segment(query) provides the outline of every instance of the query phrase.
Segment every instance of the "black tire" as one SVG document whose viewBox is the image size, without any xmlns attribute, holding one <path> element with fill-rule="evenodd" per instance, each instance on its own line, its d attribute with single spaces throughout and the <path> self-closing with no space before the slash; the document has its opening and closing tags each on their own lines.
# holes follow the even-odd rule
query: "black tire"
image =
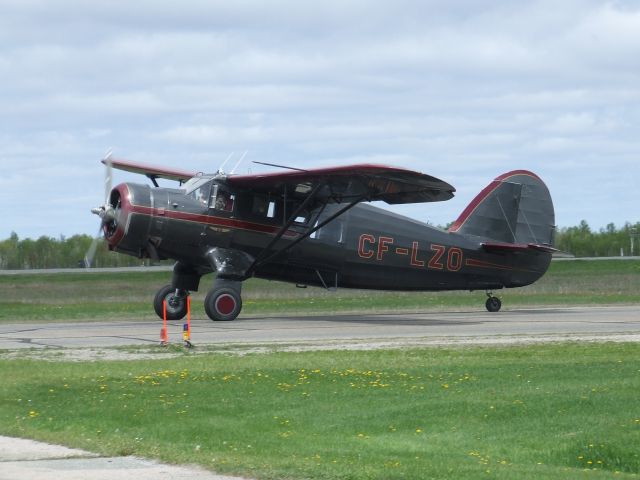
<svg viewBox="0 0 640 480">
<path fill-rule="evenodd" d="M 237 318 L 242 308 L 242 300 L 240 294 L 235 289 L 226 287 L 216 288 L 209 291 L 204 302 L 205 311 L 209 318 L 214 321 L 231 321 Z"/>
<path fill-rule="evenodd" d="M 163 301 L 166 301 L 167 306 L 166 307 L 167 320 L 180 320 L 187 314 L 187 299 L 188 293 L 185 295 L 177 297 L 175 295 L 175 288 L 170 285 L 167 285 L 163 287 L 156 293 L 153 304 L 156 314 L 163 320 Z"/>
<path fill-rule="evenodd" d="M 493 297 L 493 296 L 488 298 L 485 304 L 487 310 L 492 313 L 497 312 L 500 310 L 501 306 L 501 300 L 497 297 Z"/>
</svg>

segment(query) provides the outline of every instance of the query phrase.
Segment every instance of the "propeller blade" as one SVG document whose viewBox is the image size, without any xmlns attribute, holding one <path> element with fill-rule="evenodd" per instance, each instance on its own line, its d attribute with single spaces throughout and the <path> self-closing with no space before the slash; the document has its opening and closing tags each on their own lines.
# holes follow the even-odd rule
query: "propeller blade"
<svg viewBox="0 0 640 480">
<path fill-rule="evenodd" d="M 93 239 L 87 252 L 84 258 L 84 264 L 86 268 L 90 268 L 93 264 L 99 242 L 100 242 L 102 236 L 103 228 L 106 222 L 111 221 L 115 218 L 115 213 L 113 208 L 110 204 L 110 197 L 112 186 L 112 173 L 113 169 L 112 164 L 112 150 L 109 148 L 102 162 L 105 164 L 105 173 L 104 186 L 105 190 L 104 199 L 104 205 L 91 209 L 91 212 L 99 216 L 100 218 L 100 226 L 97 234 Z"/>
<path fill-rule="evenodd" d="M 86 254 L 85 253 L 84 262 L 85 268 L 91 268 L 94 260 L 97 249 L 98 244 L 101 239 L 101 235 L 102 225 L 98 231 L 98 235 L 94 237 Z"/>
<path fill-rule="evenodd" d="M 104 159 L 105 167 L 105 198 L 104 202 L 105 208 L 109 203 L 112 186 L 112 170 L 113 172 L 112 163 L 112 152 L 113 151 L 109 150 L 106 155 Z"/>
</svg>

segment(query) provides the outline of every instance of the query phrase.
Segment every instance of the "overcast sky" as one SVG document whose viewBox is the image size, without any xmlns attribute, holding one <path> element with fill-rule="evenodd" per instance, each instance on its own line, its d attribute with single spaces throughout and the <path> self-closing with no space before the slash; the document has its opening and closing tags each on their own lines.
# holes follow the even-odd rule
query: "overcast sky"
<svg viewBox="0 0 640 480">
<path fill-rule="evenodd" d="M 229 154 L 249 151 L 236 173 L 269 169 L 251 164 L 254 160 L 305 168 L 361 162 L 383 163 L 418 170 L 445 180 L 457 188 L 457 196 L 447 202 L 387 208 L 440 226 L 454 220 L 472 198 L 497 175 L 513 169 L 531 169 L 545 180 L 553 195 L 558 226 L 574 226 L 584 219 L 594 228 L 640 221 L 640 5 L 637 1 L 553 0 L 517 2 L 512 0 L 382 1 L 180 1 L 0 0 L 0 240 L 16 231 L 21 238 L 96 233 L 99 221 L 89 210 L 103 202 L 103 166 L 98 162 L 110 147 L 117 158 L 214 173 Z M 117 172 L 114 181 L 147 181 L 144 177 Z"/>
</svg>

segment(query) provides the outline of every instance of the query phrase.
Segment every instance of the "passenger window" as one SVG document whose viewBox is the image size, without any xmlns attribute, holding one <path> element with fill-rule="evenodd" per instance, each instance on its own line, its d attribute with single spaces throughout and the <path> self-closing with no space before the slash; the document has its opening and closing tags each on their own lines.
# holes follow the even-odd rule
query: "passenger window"
<svg viewBox="0 0 640 480">
<path fill-rule="evenodd" d="M 269 221 L 269 223 L 274 223 L 282 221 L 283 211 L 282 202 L 277 199 L 273 199 L 268 196 L 264 196 L 259 194 L 248 196 L 243 195 L 238 197 L 237 215 L 244 216 L 254 217 L 256 220 Z"/>
<path fill-rule="evenodd" d="M 266 217 L 268 209 L 268 203 L 266 198 L 256 196 L 253 199 L 252 214 L 259 217 Z"/>
<path fill-rule="evenodd" d="M 275 201 L 271 201 L 268 203 L 267 216 L 269 218 L 275 218 L 275 205 L 276 207 Z"/>
</svg>

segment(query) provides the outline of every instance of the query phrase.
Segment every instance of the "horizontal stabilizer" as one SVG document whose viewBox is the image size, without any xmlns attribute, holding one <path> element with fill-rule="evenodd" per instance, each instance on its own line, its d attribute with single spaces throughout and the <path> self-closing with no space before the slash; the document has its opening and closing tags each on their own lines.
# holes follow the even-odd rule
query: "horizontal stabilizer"
<svg viewBox="0 0 640 480">
<path fill-rule="evenodd" d="M 509 252 L 520 251 L 535 250 L 550 253 L 558 252 L 560 251 L 549 245 L 528 243 L 530 244 L 518 244 L 495 242 L 485 242 L 481 244 L 484 249 L 489 252 Z"/>
</svg>

